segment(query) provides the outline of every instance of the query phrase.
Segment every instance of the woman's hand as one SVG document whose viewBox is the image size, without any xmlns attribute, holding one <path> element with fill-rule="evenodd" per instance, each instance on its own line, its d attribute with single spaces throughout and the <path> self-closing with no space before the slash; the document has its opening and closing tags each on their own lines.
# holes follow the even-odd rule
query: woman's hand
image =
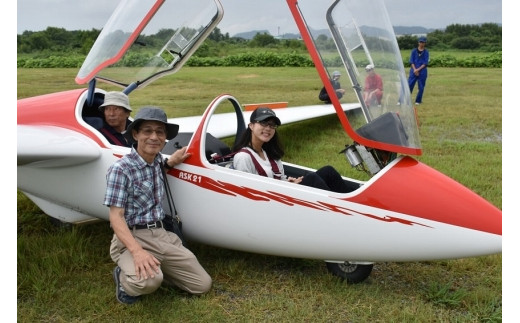
<svg viewBox="0 0 520 323">
<path fill-rule="evenodd" d="M 292 177 L 288 177 L 287 179 L 289 183 L 290 182 L 298 184 L 303 180 L 303 176 L 301 176 L 297 178 Z"/>
</svg>

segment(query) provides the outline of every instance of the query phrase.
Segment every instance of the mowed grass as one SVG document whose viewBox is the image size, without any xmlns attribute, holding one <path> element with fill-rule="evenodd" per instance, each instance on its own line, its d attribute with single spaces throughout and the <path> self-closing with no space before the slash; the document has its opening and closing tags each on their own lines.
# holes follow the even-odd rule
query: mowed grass
<svg viewBox="0 0 520 323">
<path fill-rule="evenodd" d="M 213 288 L 206 296 L 192 297 L 176 289 L 162 288 L 131 307 L 119 304 L 115 299 L 114 285 L 111 273 L 114 265 L 107 252 L 112 234 L 107 222 L 69 228 L 56 227 L 42 211 L 18 191 L 17 200 L 18 231 L 17 237 L 17 319 L 22 322 L 46 321 L 61 322 L 171 322 L 248 322 L 265 321 L 288 322 L 502 322 L 502 254 L 464 259 L 406 263 L 376 263 L 370 277 L 361 284 L 349 285 L 330 275 L 321 261 L 267 256 L 192 244 L 192 249 L 214 280 Z M 431 68 L 423 103 L 418 109 L 423 155 L 416 158 L 467 186 L 498 207 L 502 209 L 502 73 L 500 69 Z M 214 97 L 223 93 L 234 95 L 241 104 L 265 102 L 288 101 L 290 106 L 318 104 L 317 95 L 322 84 L 313 68 L 185 68 L 178 73 L 167 77 L 131 95 L 131 103 L 135 110 L 144 105 L 156 105 L 164 107 L 170 117 L 200 114 Z M 350 140 L 344 133 L 334 115 L 285 126 L 279 129 L 287 150 L 286 160 L 316 168 L 329 163 L 346 175 L 363 179 L 364 175 L 352 169 L 339 152 Z M 18 69 L 18 98 L 26 97 L 78 87 L 73 81 L 77 71 L 73 69 Z M 116 88 L 98 84 L 108 90 Z"/>
</svg>

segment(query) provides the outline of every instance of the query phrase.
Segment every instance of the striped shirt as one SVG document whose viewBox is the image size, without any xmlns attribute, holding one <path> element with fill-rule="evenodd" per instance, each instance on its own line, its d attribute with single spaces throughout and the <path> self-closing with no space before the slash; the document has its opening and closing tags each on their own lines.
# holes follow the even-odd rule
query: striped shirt
<svg viewBox="0 0 520 323">
<path fill-rule="evenodd" d="M 131 153 L 124 156 L 109 167 L 106 176 L 107 184 L 104 201 L 104 205 L 124 208 L 124 214 L 126 221 L 129 226 L 140 225 L 158 221 L 164 219 L 164 211 L 162 205 L 162 201 L 165 195 L 165 191 L 162 176 L 162 157 L 159 153 L 154 160 L 153 164 L 148 164 L 137 152 L 133 146 Z"/>
</svg>

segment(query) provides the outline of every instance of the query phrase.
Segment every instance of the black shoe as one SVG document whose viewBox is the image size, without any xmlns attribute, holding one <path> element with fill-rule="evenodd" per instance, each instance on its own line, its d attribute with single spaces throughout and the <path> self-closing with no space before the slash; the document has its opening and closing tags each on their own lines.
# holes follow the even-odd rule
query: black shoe
<svg viewBox="0 0 520 323">
<path fill-rule="evenodd" d="M 121 270 L 119 266 L 116 266 L 113 271 L 113 276 L 116 286 L 116 298 L 120 303 L 130 305 L 134 303 L 139 300 L 140 296 L 131 296 L 126 293 L 121 286 L 120 281 L 120 274 Z"/>
</svg>

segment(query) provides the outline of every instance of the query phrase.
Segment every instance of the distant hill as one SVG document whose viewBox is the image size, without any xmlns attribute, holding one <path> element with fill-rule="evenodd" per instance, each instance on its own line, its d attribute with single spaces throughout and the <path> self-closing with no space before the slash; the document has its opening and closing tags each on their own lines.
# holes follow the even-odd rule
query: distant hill
<svg viewBox="0 0 520 323">
<path fill-rule="evenodd" d="M 445 28 L 427 28 L 419 26 L 393 26 L 394 32 L 397 37 L 407 35 L 425 35 L 436 30 L 444 31 Z M 236 37 L 245 39 L 249 40 L 253 38 L 256 34 L 261 33 L 266 33 L 270 35 L 270 32 L 267 30 L 256 30 L 252 31 L 239 33 L 231 37 Z M 285 33 L 287 34 L 280 35 L 279 38 L 284 39 L 299 39 L 301 38 L 299 33 Z M 330 38 L 330 31 L 327 29 L 312 31 L 313 34 L 319 35 L 323 34 Z M 371 28 L 363 27 L 359 28 L 365 33 L 370 35 L 374 32 Z M 279 37 L 272 35 L 276 38 Z M 497 24 L 500 26 L 503 24 Z"/>
<path fill-rule="evenodd" d="M 425 34 L 434 31 L 438 29 L 427 28 L 418 26 L 393 26 L 396 36 L 405 35 L 412 35 Z M 253 38 L 256 34 L 261 33 L 259 34 L 266 33 L 270 35 L 270 33 L 268 30 L 253 30 L 253 31 L 238 33 L 231 37 L 241 38 L 249 40 Z M 299 33 L 293 34 L 295 33 L 287 33 L 279 36 L 283 39 L 297 39 L 301 38 Z M 321 30 L 317 30 L 316 33 L 318 35 L 323 34 L 330 37 L 330 33 L 328 29 Z M 276 38 L 277 36 L 272 35 Z"/>
<path fill-rule="evenodd" d="M 261 34 L 266 33 L 270 35 L 270 32 L 267 30 L 255 30 L 247 32 L 243 32 L 236 34 L 231 37 L 241 38 L 251 40 L 249 39 L 255 38 L 253 37 L 257 35 L 255 34 Z"/>
<path fill-rule="evenodd" d="M 428 34 L 426 33 L 432 32 L 436 30 L 440 30 L 442 31 L 444 29 L 434 29 L 430 28 L 430 29 L 424 27 L 416 26 L 393 26 L 394 32 L 396 36 L 407 35 Z"/>
</svg>

